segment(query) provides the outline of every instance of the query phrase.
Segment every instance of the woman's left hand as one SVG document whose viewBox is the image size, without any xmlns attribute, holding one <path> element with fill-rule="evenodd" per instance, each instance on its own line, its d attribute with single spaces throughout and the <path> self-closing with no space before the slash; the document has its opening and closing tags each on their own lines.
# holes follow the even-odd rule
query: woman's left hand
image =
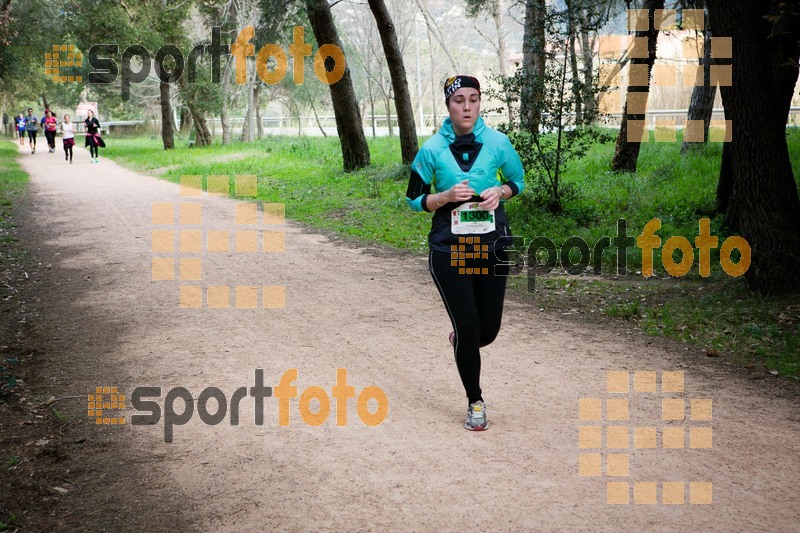
<svg viewBox="0 0 800 533">
<path fill-rule="evenodd" d="M 503 192 L 502 186 L 497 186 L 486 189 L 479 196 L 485 200 L 477 205 L 479 208 L 488 211 L 496 209 L 499 205 L 500 199 L 502 198 Z"/>
</svg>

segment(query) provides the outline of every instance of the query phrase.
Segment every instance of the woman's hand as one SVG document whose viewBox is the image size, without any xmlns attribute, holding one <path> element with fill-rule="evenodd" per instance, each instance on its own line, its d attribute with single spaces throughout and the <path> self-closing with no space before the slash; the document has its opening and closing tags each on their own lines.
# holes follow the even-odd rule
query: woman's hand
<svg viewBox="0 0 800 533">
<path fill-rule="evenodd" d="M 491 187 L 483 191 L 479 196 L 485 200 L 478 204 L 478 208 L 489 211 L 496 209 L 499 205 L 499 203 L 503 195 L 503 191 L 502 186 L 494 186 L 496 187 Z"/>
<path fill-rule="evenodd" d="M 468 184 L 468 180 L 464 180 L 447 190 L 444 194 L 447 203 L 466 201 L 472 198 L 476 193 Z"/>
</svg>

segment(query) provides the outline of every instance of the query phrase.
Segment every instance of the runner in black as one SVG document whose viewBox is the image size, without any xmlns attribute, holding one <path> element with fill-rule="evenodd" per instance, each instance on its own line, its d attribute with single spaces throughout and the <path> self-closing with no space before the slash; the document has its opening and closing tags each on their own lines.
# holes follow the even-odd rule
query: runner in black
<svg viewBox="0 0 800 533">
<path fill-rule="evenodd" d="M 88 109 L 88 115 L 84 122 L 86 129 L 85 146 L 90 146 L 90 163 L 99 163 L 99 147 L 102 146 L 99 134 L 100 126 L 98 119 L 94 115 L 93 111 Z"/>
<path fill-rule="evenodd" d="M 31 154 L 35 153 L 36 147 L 36 140 L 37 132 L 39 127 L 37 117 L 33 113 L 32 108 L 28 108 L 28 114 L 25 118 L 25 125 L 29 140 L 29 144 L 31 149 Z"/>
<path fill-rule="evenodd" d="M 511 244 L 511 234 L 502 203 L 522 191 L 524 171 L 518 155 L 505 135 L 486 126 L 480 115 L 480 85 L 476 77 L 456 76 L 446 80 L 444 87 L 445 101 L 449 114 L 438 134 L 426 141 L 413 162 L 407 194 L 408 203 L 415 211 L 435 211 L 429 236 L 429 269 L 453 325 L 450 341 L 454 349 L 457 367 L 468 398 L 468 408 L 465 427 L 470 430 L 485 430 L 488 425 L 480 384 L 480 348 L 493 342 L 500 328 L 508 268 L 504 249 Z M 431 195 L 431 185 L 435 185 L 436 193 Z"/>
</svg>

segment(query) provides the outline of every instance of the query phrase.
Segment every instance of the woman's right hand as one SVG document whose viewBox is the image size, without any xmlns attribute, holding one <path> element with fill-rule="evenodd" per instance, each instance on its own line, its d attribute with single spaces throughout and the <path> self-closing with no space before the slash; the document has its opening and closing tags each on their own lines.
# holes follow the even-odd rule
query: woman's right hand
<svg viewBox="0 0 800 533">
<path fill-rule="evenodd" d="M 475 191 L 468 185 L 469 181 L 465 180 L 459 183 L 458 183 L 449 189 L 444 193 L 446 198 L 447 203 L 466 201 L 471 199 L 475 195 Z"/>
</svg>

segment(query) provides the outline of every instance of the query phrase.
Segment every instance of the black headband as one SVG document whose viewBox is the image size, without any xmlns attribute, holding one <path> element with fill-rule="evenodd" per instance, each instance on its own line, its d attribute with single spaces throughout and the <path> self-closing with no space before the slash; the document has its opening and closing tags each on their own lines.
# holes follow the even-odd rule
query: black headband
<svg viewBox="0 0 800 533">
<path fill-rule="evenodd" d="M 480 94 L 480 84 L 476 77 L 462 75 L 458 75 L 447 79 L 444 84 L 444 90 L 445 98 L 448 99 L 459 89 L 467 87 L 476 88 Z"/>
</svg>

